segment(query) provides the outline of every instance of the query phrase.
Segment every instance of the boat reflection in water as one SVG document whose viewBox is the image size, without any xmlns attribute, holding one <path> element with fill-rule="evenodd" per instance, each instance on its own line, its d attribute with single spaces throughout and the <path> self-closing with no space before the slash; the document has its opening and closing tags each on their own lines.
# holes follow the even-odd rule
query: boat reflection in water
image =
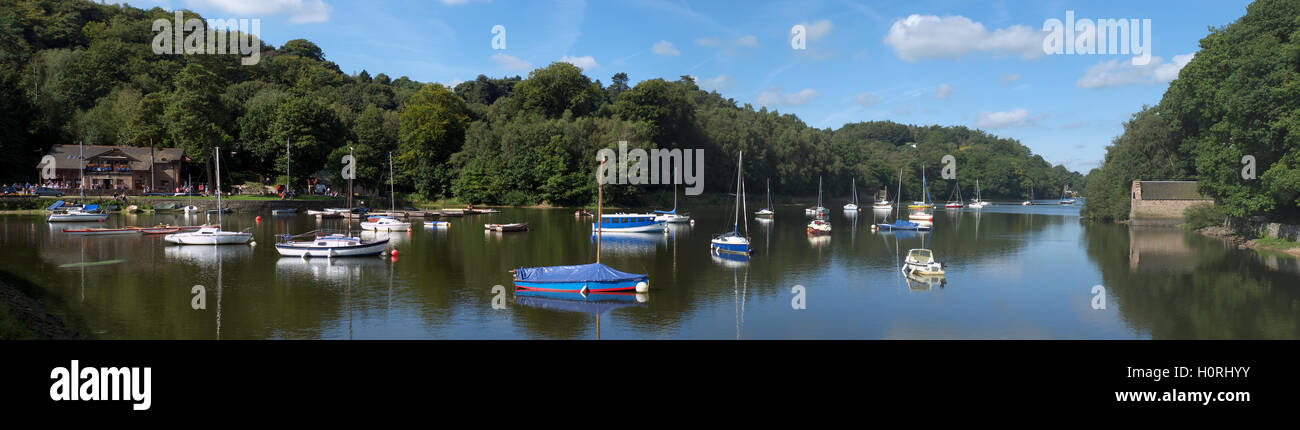
<svg viewBox="0 0 1300 430">
<path fill-rule="evenodd" d="M 347 258 L 335 259 L 313 258 L 309 259 L 293 258 L 281 258 L 276 261 L 275 266 L 277 273 L 285 275 L 304 275 L 309 276 L 315 281 L 319 282 L 323 281 L 340 282 L 361 271 L 376 272 L 385 269 L 389 264 L 386 257 L 364 257 L 362 258 Z"/>
<path fill-rule="evenodd" d="M 570 312 L 590 314 L 596 317 L 596 329 L 597 339 L 600 339 L 600 316 L 615 309 L 637 307 L 645 308 L 649 296 L 645 293 L 594 293 L 586 294 L 576 293 L 516 290 L 514 296 L 517 304 L 524 306 L 563 312 Z"/>
<path fill-rule="evenodd" d="M 667 247 L 670 234 L 660 232 L 654 233 L 613 233 L 605 231 L 602 238 L 598 241 L 597 235 L 592 234 L 590 238 L 591 242 L 598 242 L 601 251 L 609 255 L 632 256 L 645 256 L 654 254 L 660 246 Z"/>
<path fill-rule="evenodd" d="M 724 267 L 733 269 L 747 267 L 751 258 L 745 255 L 719 252 L 710 252 L 713 262 L 718 264 Z"/>
<path fill-rule="evenodd" d="M 193 245 L 187 246 L 167 246 L 163 248 L 165 257 L 176 261 L 202 265 L 213 265 L 222 260 L 241 257 L 250 257 L 253 253 L 253 248 L 248 246 Z"/>
</svg>

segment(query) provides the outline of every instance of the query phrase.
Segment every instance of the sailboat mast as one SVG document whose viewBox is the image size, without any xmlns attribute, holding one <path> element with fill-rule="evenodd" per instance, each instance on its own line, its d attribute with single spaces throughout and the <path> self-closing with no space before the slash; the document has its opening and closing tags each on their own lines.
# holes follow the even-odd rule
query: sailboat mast
<svg viewBox="0 0 1300 430">
<path fill-rule="evenodd" d="M 390 211 L 395 213 L 395 192 L 393 172 L 393 166 L 392 161 L 391 152 L 389 152 L 390 170 Z"/>
<path fill-rule="evenodd" d="M 219 156 L 220 152 L 219 147 L 215 147 L 214 152 L 216 168 L 216 188 L 215 190 L 217 197 L 218 226 L 223 225 L 223 209 L 221 203 L 220 180 L 220 158 Z"/>
<path fill-rule="evenodd" d="M 85 205 L 85 190 L 86 186 L 85 181 L 85 170 L 84 145 L 84 140 L 79 142 L 79 146 L 80 156 L 79 154 L 81 176 L 80 183 L 80 188 L 81 194 L 82 204 Z"/>
<path fill-rule="evenodd" d="M 737 176 L 737 196 L 735 208 L 736 208 L 735 220 L 733 226 L 733 232 L 738 231 L 738 227 L 739 215 L 741 207 L 740 196 L 740 190 L 742 185 L 741 180 L 741 173 L 743 169 L 743 150 L 739 152 Z"/>
<path fill-rule="evenodd" d="M 601 250 L 603 230 L 603 182 L 602 169 L 598 169 L 598 173 L 597 177 L 598 181 L 598 209 L 596 225 L 597 237 L 598 238 L 597 249 L 596 263 L 600 263 L 601 255 Z M 606 162 L 608 157 L 602 157 L 600 164 L 601 168 Z"/>
<path fill-rule="evenodd" d="M 896 221 L 899 216 L 899 212 L 903 203 L 901 199 L 902 178 L 903 170 L 904 169 L 900 168 L 899 183 L 899 190 L 897 195 L 896 193 L 896 200 L 895 204 L 896 208 Z"/>
<path fill-rule="evenodd" d="M 290 155 L 290 140 L 287 136 L 286 139 L 286 194 L 291 194 L 292 190 L 291 183 L 290 164 L 291 160 Z"/>
</svg>

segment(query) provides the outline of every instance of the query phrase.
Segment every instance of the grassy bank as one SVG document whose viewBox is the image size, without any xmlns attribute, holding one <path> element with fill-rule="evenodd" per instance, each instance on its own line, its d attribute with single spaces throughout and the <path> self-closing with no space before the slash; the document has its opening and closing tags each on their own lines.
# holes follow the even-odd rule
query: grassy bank
<svg viewBox="0 0 1300 430">
<path fill-rule="evenodd" d="M 21 278 L 5 272 L 0 272 L 0 340 L 47 339 L 79 339 L 84 338 L 75 327 L 62 317 L 48 312 L 47 304 L 43 299 L 43 290 Z"/>
</svg>

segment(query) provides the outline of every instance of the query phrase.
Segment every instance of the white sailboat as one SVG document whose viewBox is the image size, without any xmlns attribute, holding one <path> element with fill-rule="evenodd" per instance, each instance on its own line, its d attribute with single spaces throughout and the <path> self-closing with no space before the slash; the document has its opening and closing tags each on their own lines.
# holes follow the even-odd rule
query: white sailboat
<svg viewBox="0 0 1300 430">
<path fill-rule="evenodd" d="M 712 238 L 710 248 L 712 252 L 733 254 L 748 255 L 752 252 L 747 234 L 747 222 L 746 226 L 745 235 L 741 235 L 739 229 L 740 214 L 745 211 L 743 207 L 745 203 L 744 197 L 743 174 L 743 151 L 740 151 L 738 158 L 738 166 L 735 219 L 733 225 L 733 231 L 717 235 Z"/>
<path fill-rule="evenodd" d="M 674 181 L 674 203 L 672 211 L 653 211 L 656 214 L 655 221 L 670 223 L 686 223 L 690 222 L 690 216 L 676 213 L 678 209 L 677 198 L 677 181 Z"/>
<path fill-rule="evenodd" d="M 928 191 L 928 183 L 925 174 L 924 166 L 922 172 L 923 186 L 923 200 L 919 202 L 915 202 L 908 207 L 913 210 L 909 215 L 909 219 L 929 222 L 933 220 L 932 205 Z"/>
<path fill-rule="evenodd" d="M 1069 205 L 1074 203 L 1077 201 L 1073 198 L 1069 198 L 1069 194 L 1070 192 L 1068 183 L 1063 186 L 1063 194 L 1059 204 L 1065 205 Z"/>
<path fill-rule="evenodd" d="M 756 217 L 760 220 L 764 220 L 771 221 L 774 217 L 774 213 L 770 190 L 770 178 L 767 182 L 767 207 L 761 209 L 755 213 Z"/>
<path fill-rule="evenodd" d="M 979 184 L 979 180 L 977 178 L 976 189 L 976 198 L 966 205 L 969 208 L 976 209 L 980 209 L 985 207 L 988 203 L 982 200 L 982 197 Z"/>
<path fill-rule="evenodd" d="M 844 211 L 850 211 L 855 212 L 859 210 L 858 201 L 858 196 L 856 191 L 856 187 L 855 178 L 851 180 L 852 194 L 852 201 L 844 206 Z"/>
<path fill-rule="evenodd" d="M 819 176 L 819 189 L 818 200 L 816 206 L 805 210 L 806 215 L 810 215 L 819 217 L 823 217 L 829 215 L 829 210 L 822 206 L 822 180 Z"/>
<path fill-rule="evenodd" d="M 210 245 L 233 244 L 249 244 L 252 239 L 252 232 L 238 232 L 221 230 L 222 216 L 222 211 L 218 209 L 218 224 L 214 226 L 204 226 L 197 231 L 168 234 L 164 238 L 165 242 L 181 245 Z M 218 146 L 214 150 L 216 169 L 216 181 L 217 207 L 221 208 L 220 175 L 220 150 Z"/>
<path fill-rule="evenodd" d="M 1027 200 L 1021 203 L 1022 206 L 1025 206 L 1034 205 L 1033 200 L 1033 188 L 1032 183 L 1029 190 L 1029 200 Z"/>
<path fill-rule="evenodd" d="M 409 222 L 402 221 L 392 216 L 375 216 L 367 218 L 367 221 L 360 223 L 363 230 L 380 231 L 409 231 L 411 226 Z M 390 169 L 390 213 L 396 213 L 395 206 L 395 189 L 393 183 L 393 173 L 391 152 L 389 153 Z"/>
</svg>

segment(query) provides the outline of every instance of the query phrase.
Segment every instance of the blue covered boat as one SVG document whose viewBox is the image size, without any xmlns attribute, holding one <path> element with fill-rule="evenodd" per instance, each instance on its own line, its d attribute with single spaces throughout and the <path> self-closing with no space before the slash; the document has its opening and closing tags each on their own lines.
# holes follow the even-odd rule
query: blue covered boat
<svg viewBox="0 0 1300 430">
<path fill-rule="evenodd" d="M 588 294 L 593 293 L 630 293 L 647 291 L 649 280 L 647 275 L 622 272 L 600 263 L 592 263 L 583 265 L 537 267 L 535 268 L 521 268 L 514 271 L 514 282 L 517 290 Z"/>
<path fill-rule="evenodd" d="M 904 220 L 896 220 L 892 223 L 885 223 L 877 224 L 876 228 L 883 231 L 900 230 L 929 230 L 932 228 L 932 224 L 926 223 L 925 224 Z"/>
</svg>

